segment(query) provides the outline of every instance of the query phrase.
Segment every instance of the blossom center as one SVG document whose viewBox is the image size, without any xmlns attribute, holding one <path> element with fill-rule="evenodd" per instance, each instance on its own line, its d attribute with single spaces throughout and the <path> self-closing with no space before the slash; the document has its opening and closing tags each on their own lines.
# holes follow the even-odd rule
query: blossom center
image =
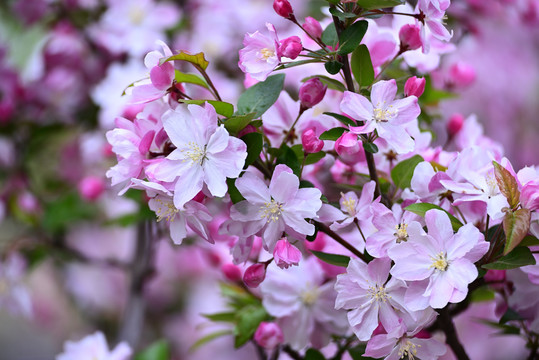
<svg viewBox="0 0 539 360">
<path fill-rule="evenodd" d="M 489 198 L 498 194 L 499 192 L 497 185 L 497 182 L 494 176 L 491 176 L 493 175 L 489 173 L 485 178 L 486 183 L 487 187 L 487 194 Z"/>
<path fill-rule="evenodd" d="M 277 202 L 273 199 L 272 198 L 271 202 L 267 202 L 262 205 L 260 209 L 261 211 L 261 218 L 267 218 L 267 222 L 272 221 L 277 221 L 281 215 L 283 210 L 283 205 Z"/>
<path fill-rule="evenodd" d="M 132 24 L 135 25 L 140 25 L 143 21 L 145 16 L 145 12 L 144 11 L 141 7 L 137 6 L 131 8 L 128 14 L 129 19 L 130 19 Z"/>
<path fill-rule="evenodd" d="M 164 201 L 161 199 L 156 199 L 156 201 L 159 205 L 159 206 L 156 211 L 157 218 L 157 222 L 159 222 L 165 219 L 169 222 L 173 221 L 172 220 L 179 211 L 180 210 L 176 208 L 172 202 L 168 201 Z"/>
<path fill-rule="evenodd" d="M 271 57 L 274 57 L 275 55 L 275 51 L 268 48 L 264 48 L 260 50 L 260 52 L 262 56 L 263 60 L 267 60 Z"/>
<path fill-rule="evenodd" d="M 408 340 L 403 344 L 401 345 L 398 354 L 402 360 L 403 359 L 407 356 L 408 360 L 414 360 L 416 355 L 417 355 L 417 348 L 422 346 L 420 345 L 413 344 L 410 340 Z"/>
<path fill-rule="evenodd" d="M 374 286 L 370 286 L 367 292 L 370 296 L 372 300 L 372 301 L 381 302 L 379 301 L 385 302 L 387 301 L 389 297 L 387 294 L 385 289 L 383 285 L 381 285 L 375 284 Z"/>
<path fill-rule="evenodd" d="M 398 113 L 398 109 L 393 109 L 393 105 L 386 106 L 385 100 L 383 104 L 378 103 L 374 109 L 373 112 L 373 120 L 377 122 L 377 123 L 384 122 L 388 122 L 396 117 Z"/>
<path fill-rule="evenodd" d="M 349 213 L 349 215 L 353 216 L 355 215 L 356 201 L 353 197 L 346 198 L 344 194 L 341 193 L 342 199 L 343 197 L 342 206 L 344 207 L 345 211 Z"/>
<path fill-rule="evenodd" d="M 429 268 L 434 268 L 441 271 L 446 271 L 449 264 L 448 263 L 446 256 L 443 252 L 440 252 L 440 253 L 435 256 L 437 257 L 431 257 L 432 261 L 433 261 Z"/>
<path fill-rule="evenodd" d="M 194 142 L 189 142 L 188 144 L 188 148 L 181 151 L 186 154 L 185 155 L 187 159 L 191 160 L 193 164 L 203 165 L 204 160 L 208 159 L 207 158 L 206 153 L 206 147 L 205 145 L 203 149 L 201 146 Z"/>
<path fill-rule="evenodd" d="M 301 301 L 305 306 L 309 307 L 311 306 L 317 301 L 319 294 L 318 288 L 314 287 L 310 287 L 301 292 L 300 297 Z"/>
<path fill-rule="evenodd" d="M 397 243 L 406 242 L 409 236 L 407 232 L 407 230 L 408 224 L 406 224 L 404 222 L 397 224 L 395 227 L 396 231 L 394 234 L 395 237 L 396 235 L 396 241 Z"/>
</svg>

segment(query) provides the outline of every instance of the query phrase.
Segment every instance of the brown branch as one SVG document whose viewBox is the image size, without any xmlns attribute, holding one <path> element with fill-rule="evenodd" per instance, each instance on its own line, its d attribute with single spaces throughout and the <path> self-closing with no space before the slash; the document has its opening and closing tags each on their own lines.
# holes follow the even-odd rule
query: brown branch
<svg viewBox="0 0 539 360">
<path fill-rule="evenodd" d="M 328 226 L 322 223 L 315 221 L 315 224 L 319 230 L 331 237 L 336 241 L 355 255 L 367 263 L 368 261 L 364 254 L 363 254 L 339 235 L 328 227 Z"/>
</svg>

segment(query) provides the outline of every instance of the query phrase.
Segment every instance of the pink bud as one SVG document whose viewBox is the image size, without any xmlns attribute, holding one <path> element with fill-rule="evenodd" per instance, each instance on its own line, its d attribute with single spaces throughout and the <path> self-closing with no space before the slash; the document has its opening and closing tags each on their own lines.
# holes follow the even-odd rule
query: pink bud
<svg viewBox="0 0 539 360">
<path fill-rule="evenodd" d="M 450 136 L 454 136 L 455 135 L 460 131 L 463 126 L 464 120 L 464 118 L 462 114 L 457 113 L 453 115 L 452 115 L 449 120 L 447 124 L 447 130 Z"/>
<path fill-rule="evenodd" d="M 270 322 L 261 322 L 254 335 L 254 338 L 258 345 L 259 345 L 266 349 L 272 349 L 283 342 L 284 340 L 283 334 L 281 329 L 276 323 Z"/>
<path fill-rule="evenodd" d="M 245 135 L 249 133 L 256 132 L 257 130 L 258 129 L 254 126 L 249 124 L 245 128 L 238 132 L 238 137 L 240 138 Z"/>
<path fill-rule="evenodd" d="M 291 20 L 295 18 L 294 16 L 292 7 L 288 0 L 274 0 L 273 7 L 276 13 L 281 16 L 287 19 Z"/>
<path fill-rule="evenodd" d="M 452 65 L 449 70 L 450 82 L 456 86 L 462 87 L 466 87 L 472 84 L 475 80 L 476 76 L 475 69 L 470 65 L 464 62 L 460 61 Z"/>
<path fill-rule="evenodd" d="M 423 93 L 425 89 L 426 79 L 424 78 L 418 78 L 415 76 L 413 76 L 406 81 L 404 88 L 404 92 L 405 96 L 415 96 L 419 98 Z"/>
<path fill-rule="evenodd" d="M 402 27 L 399 32 L 399 37 L 401 44 L 401 51 L 413 50 L 417 49 L 422 46 L 422 42 L 420 34 L 420 28 L 416 25 L 411 24 L 407 24 Z"/>
<path fill-rule="evenodd" d="M 305 22 L 302 27 L 308 33 L 315 38 L 321 38 L 322 33 L 323 31 L 321 26 L 319 22 L 315 19 L 311 17 L 305 17 Z"/>
<path fill-rule="evenodd" d="M 287 269 L 289 267 L 294 265 L 298 265 L 300 260 L 302 256 L 300 250 L 298 249 L 288 242 L 286 238 L 277 241 L 273 254 L 274 258 L 277 266 L 283 269 Z"/>
<path fill-rule="evenodd" d="M 280 56 L 283 56 L 292 59 L 296 59 L 301 52 L 303 48 L 300 38 L 296 36 L 292 36 L 287 38 L 280 41 L 280 45 L 278 51 Z"/>
<path fill-rule="evenodd" d="M 504 270 L 491 270 L 489 269 L 484 276 L 484 278 L 487 283 L 504 281 L 506 277 L 506 271 Z"/>
<path fill-rule="evenodd" d="M 306 153 L 315 153 L 321 151 L 325 143 L 316 136 L 315 127 L 310 127 L 304 131 L 301 137 L 303 147 Z"/>
<path fill-rule="evenodd" d="M 221 269 L 223 273 L 227 279 L 233 282 L 237 282 L 241 280 L 242 279 L 242 275 L 241 271 L 239 267 L 231 263 L 226 263 L 221 266 Z"/>
<path fill-rule="evenodd" d="M 265 278 L 266 274 L 266 265 L 261 263 L 256 263 L 247 268 L 243 276 L 243 280 L 246 286 L 253 288 L 258 287 L 262 283 Z"/>
<path fill-rule="evenodd" d="M 527 183 L 522 187 L 520 198 L 521 203 L 522 207 L 532 211 L 539 209 L 539 180 L 535 180 Z"/>
<path fill-rule="evenodd" d="M 17 205 L 24 211 L 28 213 L 37 213 L 40 209 L 40 205 L 38 199 L 31 193 L 27 191 L 23 191 L 18 197 L 17 200 Z"/>
<path fill-rule="evenodd" d="M 80 196 L 84 199 L 88 201 L 93 201 L 97 199 L 102 194 L 105 189 L 104 181 L 101 178 L 93 176 L 89 176 L 84 178 L 80 181 L 78 185 L 78 189 Z"/>
<path fill-rule="evenodd" d="M 341 137 L 336 140 L 335 145 L 335 149 L 340 157 L 341 161 L 348 165 L 352 165 L 360 161 L 363 154 L 362 149 L 358 140 L 357 135 L 349 132 L 345 132 Z"/>
<path fill-rule="evenodd" d="M 321 102 L 325 95 L 327 88 L 327 86 L 322 83 L 316 76 L 315 78 L 310 79 L 301 85 L 299 92 L 299 97 L 301 104 L 304 108 L 310 108 L 316 105 Z"/>
</svg>

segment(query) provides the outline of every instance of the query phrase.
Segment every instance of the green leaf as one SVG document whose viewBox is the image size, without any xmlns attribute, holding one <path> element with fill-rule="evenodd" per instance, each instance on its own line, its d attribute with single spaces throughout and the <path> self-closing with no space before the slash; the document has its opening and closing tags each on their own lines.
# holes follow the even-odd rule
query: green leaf
<svg viewBox="0 0 539 360">
<path fill-rule="evenodd" d="M 357 123 L 353 120 L 344 115 L 339 114 L 330 112 L 324 112 L 323 114 L 334 117 L 336 119 L 342 123 L 346 125 L 355 126 L 357 126 Z"/>
<path fill-rule="evenodd" d="M 338 41 L 338 37 L 334 23 L 330 23 L 323 32 L 321 36 L 321 39 L 323 43 L 329 46 L 334 47 L 337 45 Z"/>
<path fill-rule="evenodd" d="M 255 113 L 252 113 L 244 115 L 231 117 L 225 120 L 224 123 L 225 128 L 232 134 L 236 134 L 246 127 L 255 117 Z"/>
<path fill-rule="evenodd" d="M 503 220 L 503 226 L 504 232 L 506 236 L 506 241 L 503 254 L 506 255 L 512 251 L 524 238 L 528 233 L 530 227 L 531 213 L 529 209 L 522 208 L 513 212 L 511 211 L 507 212 Z"/>
<path fill-rule="evenodd" d="M 304 82 L 313 78 L 317 78 L 330 89 L 336 90 L 342 92 L 346 91 L 346 88 L 344 84 L 337 80 L 324 75 L 314 75 L 305 78 L 300 81 Z"/>
<path fill-rule="evenodd" d="M 340 1 L 341 0 L 325 0 L 328 2 L 334 5 L 338 5 Z"/>
<path fill-rule="evenodd" d="M 520 267 L 528 265 L 535 265 L 536 263 L 535 259 L 532 253 L 529 248 L 525 247 L 517 247 L 507 255 L 502 257 L 496 261 L 488 264 L 482 265 L 482 267 L 486 269 L 497 270 L 506 270 Z"/>
<path fill-rule="evenodd" d="M 164 340 L 159 340 L 148 347 L 141 352 L 137 354 L 134 360 L 170 360 L 170 348 L 168 343 Z"/>
<path fill-rule="evenodd" d="M 516 321 L 525 320 L 521 315 L 512 309 L 510 308 L 508 308 L 506 312 L 504 314 L 500 319 L 499 323 L 501 324 L 505 324 L 509 321 Z"/>
<path fill-rule="evenodd" d="M 341 20 L 343 20 L 343 21 L 350 18 L 355 18 L 358 16 L 354 13 L 346 12 L 340 12 L 338 9 L 334 8 L 330 8 L 329 12 Z"/>
<path fill-rule="evenodd" d="M 350 257 L 338 254 L 334 254 L 321 252 L 319 251 L 311 250 L 311 253 L 321 260 L 327 263 L 334 265 L 343 267 L 347 267 L 350 260 Z"/>
<path fill-rule="evenodd" d="M 321 134 L 319 138 L 322 140 L 331 140 L 336 141 L 347 129 L 339 127 L 328 130 Z"/>
<path fill-rule="evenodd" d="M 96 216 L 99 212 L 96 206 L 81 200 L 79 196 L 75 193 L 68 193 L 57 200 L 46 204 L 45 212 L 43 218 L 42 223 L 45 229 L 53 233 L 59 232 L 79 221 L 89 220 Z"/>
<path fill-rule="evenodd" d="M 182 103 L 189 104 L 203 105 L 206 102 L 210 104 L 214 107 L 216 112 L 221 115 L 226 117 L 230 117 L 232 116 L 234 112 L 234 108 L 232 104 L 225 102 L 213 100 L 191 100 L 179 99 L 178 101 Z"/>
<path fill-rule="evenodd" d="M 477 320 L 482 323 L 501 330 L 501 334 L 510 335 L 519 335 L 521 330 L 517 327 L 509 325 L 503 324 L 499 324 L 498 322 L 480 319 Z"/>
<path fill-rule="evenodd" d="M 304 360 L 325 360 L 325 357 L 317 349 L 311 348 L 307 350 L 305 354 Z"/>
<path fill-rule="evenodd" d="M 228 192 L 230 196 L 232 203 L 235 204 L 241 201 L 245 200 L 245 198 L 244 198 L 236 187 L 235 184 L 236 179 L 228 178 L 226 180 L 228 188 Z"/>
<path fill-rule="evenodd" d="M 308 154 L 305 158 L 304 164 L 307 165 L 314 164 L 321 160 L 321 159 L 325 157 L 326 153 L 324 151 L 320 151 L 320 152 Z"/>
<path fill-rule="evenodd" d="M 373 154 L 377 153 L 379 149 L 378 148 L 376 144 L 367 142 L 363 142 L 363 147 L 365 151 Z"/>
<path fill-rule="evenodd" d="M 300 180 L 300 184 L 299 187 L 302 188 L 315 188 L 315 185 L 311 182 L 307 180 Z"/>
<path fill-rule="evenodd" d="M 374 79 L 374 71 L 369 51 L 365 44 L 360 44 L 353 52 L 351 58 L 351 66 L 352 72 L 356 81 L 361 87 L 365 87 L 369 86 L 373 83 Z"/>
<path fill-rule="evenodd" d="M 410 187 L 411 180 L 415 169 L 418 164 L 425 160 L 419 155 L 415 155 L 410 158 L 400 162 L 392 169 L 391 173 L 391 177 L 394 183 L 397 188 L 405 189 Z"/>
<path fill-rule="evenodd" d="M 349 349 L 348 348 L 348 352 L 353 360 L 375 360 L 375 359 L 368 357 L 364 357 L 363 355 L 365 352 L 366 348 L 366 344 L 361 344 L 357 346 Z"/>
<path fill-rule="evenodd" d="M 344 65 L 340 62 L 335 60 L 330 60 L 324 64 L 326 71 L 330 74 L 334 75 L 338 73 Z"/>
<path fill-rule="evenodd" d="M 284 164 L 291 168 L 293 172 L 296 176 L 300 177 L 300 172 L 301 170 L 300 163 L 296 154 L 292 149 L 285 144 L 283 144 L 279 150 L 276 164 Z"/>
<path fill-rule="evenodd" d="M 501 193 L 505 196 L 509 204 L 511 209 L 515 209 L 519 203 L 520 193 L 517 182 L 513 175 L 505 168 L 495 161 L 493 161 L 494 171 L 497 183 Z"/>
<path fill-rule="evenodd" d="M 369 10 L 383 8 L 388 8 L 393 7 L 404 4 L 405 0 L 358 0 L 356 4 L 364 9 Z"/>
<path fill-rule="evenodd" d="M 520 243 L 519 246 L 528 246 L 526 247 L 535 246 L 539 246 L 539 239 L 534 236 L 530 235 L 529 235 L 525 237 L 524 238 Z"/>
<path fill-rule="evenodd" d="M 247 156 L 244 167 L 245 168 L 256 161 L 260 156 L 260 154 L 263 148 L 263 135 L 257 132 L 253 132 L 244 135 L 240 138 L 247 144 Z"/>
<path fill-rule="evenodd" d="M 221 312 L 223 313 L 207 314 L 203 314 L 201 315 L 208 319 L 215 322 L 234 322 L 235 320 L 235 316 L 236 316 L 234 312 Z"/>
<path fill-rule="evenodd" d="M 209 63 L 205 58 L 203 52 L 198 53 L 193 55 L 183 51 L 179 53 L 169 57 L 160 59 L 159 65 L 169 61 L 173 61 L 177 60 L 189 62 L 196 66 L 197 66 L 204 70 L 208 67 Z"/>
<path fill-rule="evenodd" d="M 310 59 L 308 60 L 301 60 L 297 61 L 289 62 L 284 63 L 278 66 L 274 71 L 281 70 L 306 64 L 313 63 L 319 63 L 324 62 L 320 59 Z"/>
<path fill-rule="evenodd" d="M 283 88 L 285 75 L 283 74 L 277 74 L 269 77 L 264 81 L 256 84 L 247 89 L 239 98 L 237 106 L 239 115 L 245 115 L 254 112 L 257 119 L 259 117 L 264 113 L 276 102 Z"/>
<path fill-rule="evenodd" d="M 429 75 L 425 76 L 425 80 L 426 78 L 425 90 L 423 94 L 419 99 L 420 105 L 436 105 L 442 100 L 453 98 L 457 96 L 456 94 L 442 90 L 437 89 L 432 87 L 432 82 Z"/>
<path fill-rule="evenodd" d="M 358 46 L 363 38 L 367 30 L 368 26 L 368 21 L 362 20 L 354 23 L 343 31 L 339 39 L 339 46 L 337 54 L 341 55 L 345 55 L 350 53 L 354 51 Z"/>
<path fill-rule="evenodd" d="M 238 348 L 244 345 L 248 341 L 249 341 L 254 334 L 260 323 L 266 319 L 268 315 L 265 309 L 261 306 L 249 306 L 240 310 L 237 314 L 237 323 L 234 329 L 235 341 L 235 347 Z"/>
<path fill-rule="evenodd" d="M 234 331 L 226 329 L 228 330 L 222 330 L 211 333 L 205 336 L 198 340 L 190 347 L 189 352 L 193 352 L 202 346 L 211 341 L 217 338 L 227 335 L 232 335 Z"/>
<path fill-rule="evenodd" d="M 436 205 L 427 203 L 416 203 L 410 205 L 405 208 L 405 210 L 412 212 L 423 217 L 425 216 L 426 212 L 432 209 L 437 209 L 443 211 L 448 215 L 452 225 L 453 231 L 458 231 L 458 229 L 464 225 L 458 219 L 442 208 Z"/>
<path fill-rule="evenodd" d="M 178 70 L 175 70 L 175 78 L 176 82 L 181 83 L 188 83 L 198 85 L 204 87 L 204 88 L 209 89 L 209 87 L 204 79 L 199 76 L 195 74 L 193 74 L 183 73 Z"/>
<path fill-rule="evenodd" d="M 492 290 L 487 286 L 482 286 L 472 292 L 470 296 L 470 300 L 473 302 L 482 302 L 494 300 L 495 296 L 495 292 Z"/>
</svg>

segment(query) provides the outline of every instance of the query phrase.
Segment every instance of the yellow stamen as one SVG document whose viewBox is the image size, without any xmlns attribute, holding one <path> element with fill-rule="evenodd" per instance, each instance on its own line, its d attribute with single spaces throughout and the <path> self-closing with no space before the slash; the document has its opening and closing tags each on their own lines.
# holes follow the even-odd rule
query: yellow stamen
<svg viewBox="0 0 539 360">
<path fill-rule="evenodd" d="M 435 256 L 437 257 L 431 257 L 431 258 L 433 262 L 429 267 L 430 268 L 434 268 L 441 271 L 446 271 L 448 267 L 449 263 L 447 262 L 446 255 L 442 252 L 440 252 L 440 253 Z"/>
<path fill-rule="evenodd" d="M 278 203 L 273 199 L 272 198 L 271 202 L 267 202 L 260 208 L 261 214 L 261 218 L 267 218 L 267 222 L 272 221 L 277 221 L 279 218 L 282 212 L 282 204 Z"/>
</svg>

